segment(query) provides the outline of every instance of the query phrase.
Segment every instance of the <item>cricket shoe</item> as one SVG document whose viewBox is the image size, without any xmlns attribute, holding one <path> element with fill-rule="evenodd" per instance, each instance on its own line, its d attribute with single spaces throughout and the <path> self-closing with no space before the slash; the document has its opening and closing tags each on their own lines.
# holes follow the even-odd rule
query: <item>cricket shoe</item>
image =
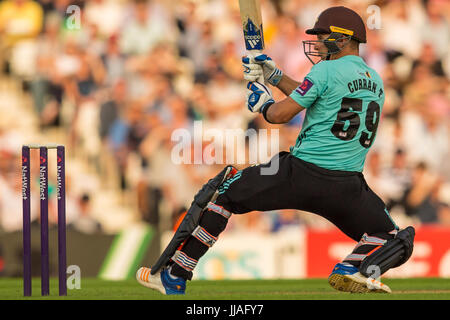
<svg viewBox="0 0 450 320">
<path fill-rule="evenodd" d="M 186 280 L 182 279 L 183 278 L 173 276 L 169 274 L 169 270 L 165 268 L 153 275 L 151 273 L 151 268 L 141 267 L 136 274 L 136 278 L 139 283 L 144 286 L 158 291 L 165 295 L 170 295 L 185 294 L 186 284 Z"/>
<path fill-rule="evenodd" d="M 391 289 L 386 285 L 375 279 L 366 277 L 359 272 L 357 268 L 349 264 L 338 263 L 334 268 L 328 279 L 329 284 L 335 289 L 341 291 L 345 292 L 358 293 L 391 293 Z"/>
</svg>

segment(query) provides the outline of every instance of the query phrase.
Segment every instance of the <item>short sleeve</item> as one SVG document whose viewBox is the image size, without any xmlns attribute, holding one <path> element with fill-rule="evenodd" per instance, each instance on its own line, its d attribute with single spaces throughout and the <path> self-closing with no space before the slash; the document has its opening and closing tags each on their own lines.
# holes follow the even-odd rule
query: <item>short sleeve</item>
<svg viewBox="0 0 450 320">
<path fill-rule="evenodd" d="M 326 91 L 327 87 L 327 77 L 328 79 L 327 63 L 324 61 L 313 66 L 310 71 L 306 76 L 303 81 L 289 96 L 300 105 L 305 108 L 309 108 L 316 100 L 319 97 Z"/>
</svg>

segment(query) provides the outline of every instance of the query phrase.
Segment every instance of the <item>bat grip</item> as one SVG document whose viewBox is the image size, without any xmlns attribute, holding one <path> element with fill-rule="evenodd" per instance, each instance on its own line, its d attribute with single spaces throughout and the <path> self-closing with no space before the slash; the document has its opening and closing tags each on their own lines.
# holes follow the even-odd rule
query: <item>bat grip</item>
<svg viewBox="0 0 450 320">
<path fill-rule="evenodd" d="M 257 79 L 257 83 L 258 82 L 262 84 L 264 84 L 264 75 L 262 75 Z"/>
<path fill-rule="evenodd" d="M 260 50 L 253 50 L 251 51 L 250 51 L 252 56 L 255 57 L 264 53 Z M 265 83 L 264 78 L 264 74 L 262 73 L 260 77 L 257 79 L 257 83 L 258 82 L 262 84 L 264 84 Z M 262 69 L 262 66 L 261 67 Z"/>
</svg>

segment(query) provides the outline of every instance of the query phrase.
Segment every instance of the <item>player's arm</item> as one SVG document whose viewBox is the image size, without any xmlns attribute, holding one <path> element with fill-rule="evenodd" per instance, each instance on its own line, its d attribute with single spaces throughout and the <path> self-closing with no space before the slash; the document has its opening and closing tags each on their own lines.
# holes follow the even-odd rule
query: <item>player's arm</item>
<svg viewBox="0 0 450 320">
<path fill-rule="evenodd" d="M 260 112 L 269 123 L 278 124 L 287 123 L 296 115 L 304 109 L 303 107 L 290 97 L 287 97 L 280 101 L 275 103 L 270 89 L 263 84 L 256 82 L 249 82 L 247 86 L 247 106 L 251 112 Z"/>
<path fill-rule="evenodd" d="M 297 103 L 290 97 L 286 97 L 286 98 L 278 102 L 273 104 L 265 110 L 261 112 L 268 123 L 279 124 L 287 123 L 295 116 L 300 112 L 305 109 Z"/>
<path fill-rule="evenodd" d="M 288 96 L 293 92 L 291 91 L 295 90 L 300 84 L 301 83 L 294 80 L 285 74 L 283 74 L 279 82 L 276 86 L 279 89 L 287 96 Z"/>
</svg>

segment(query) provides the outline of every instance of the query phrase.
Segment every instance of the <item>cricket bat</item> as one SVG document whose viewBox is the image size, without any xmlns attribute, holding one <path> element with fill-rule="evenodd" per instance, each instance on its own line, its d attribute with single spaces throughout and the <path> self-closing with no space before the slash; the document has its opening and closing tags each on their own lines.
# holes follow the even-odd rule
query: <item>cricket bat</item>
<svg viewBox="0 0 450 320">
<path fill-rule="evenodd" d="M 264 48 L 264 39 L 263 32 L 262 19 L 260 5 L 260 0 L 239 0 L 240 14 L 243 27 L 244 39 L 247 52 L 251 52 L 255 55 L 261 54 Z M 264 78 L 262 75 L 258 80 L 258 82 L 264 83 Z"/>
</svg>

